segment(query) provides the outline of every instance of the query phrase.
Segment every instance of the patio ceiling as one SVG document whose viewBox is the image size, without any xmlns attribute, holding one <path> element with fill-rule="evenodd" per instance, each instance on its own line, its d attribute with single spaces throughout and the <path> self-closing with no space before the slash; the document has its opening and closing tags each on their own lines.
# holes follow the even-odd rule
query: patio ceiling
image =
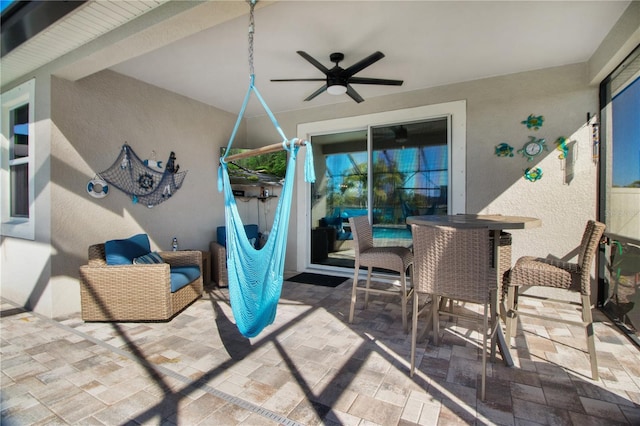
<svg viewBox="0 0 640 426">
<path fill-rule="evenodd" d="M 382 51 L 386 57 L 360 72 L 359 77 L 403 79 L 402 87 L 353 85 L 365 101 L 376 97 L 484 78 L 588 61 L 631 2 L 630 1 L 550 1 L 546 2 L 458 1 L 291 1 L 259 2 L 256 12 L 255 57 L 256 84 L 274 113 L 340 103 L 356 104 L 346 95 L 334 96 L 324 93 L 309 102 L 303 100 L 322 85 L 317 82 L 269 82 L 276 78 L 317 78 L 323 75 L 295 52 L 302 49 L 330 69 L 329 53 L 342 52 L 346 55 L 341 65 L 345 68 L 376 51 Z M 56 75 L 74 80 L 104 69 L 109 69 L 233 113 L 239 111 L 248 83 L 247 43 L 248 7 L 244 2 L 180 2 L 159 0 L 124 2 L 120 1 L 90 0 L 40 34 L 2 58 L 3 84 L 63 55 L 84 44 L 102 39 L 104 47 L 77 59 L 79 64 L 92 60 L 91 71 L 80 73 L 72 61 Z M 127 42 L 128 54 L 121 57 L 108 48 L 108 38 L 114 29 L 140 19 L 152 9 L 171 11 L 152 24 L 157 33 L 145 46 Z M 249 104 L 246 116 L 264 115 L 259 103 Z M 193 24 L 194 14 L 199 14 L 204 23 Z M 183 33 L 176 35 L 174 28 L 183 28 Z M 182 12 L 191 7 L 191 14 Z"/>
<path fill-rule="evenodd" d="M 93 1 L 80 1 L 58 2 L 25 2 L 25 6 L 16 2 L 8 7 L 3 15 L 2 24 L 7 25 L 2 32 L 3 37 L 7 37 L 2 44 L 2 56 L 1 63 L 3 84 L 39 68 L 86 44 L 167 2 L 169 0 L 123 1 Z"/>
</svg>

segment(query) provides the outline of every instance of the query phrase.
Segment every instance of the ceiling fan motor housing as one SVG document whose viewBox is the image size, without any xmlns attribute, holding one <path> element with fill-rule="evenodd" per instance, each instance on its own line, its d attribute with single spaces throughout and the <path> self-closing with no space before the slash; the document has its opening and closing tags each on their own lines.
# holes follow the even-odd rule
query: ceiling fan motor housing
<svg viewBox="0 0 640 426">
<path fill-rule="evenodd" d="M 337 64 L 342 61 L 344 60 L 344 54 L 339 52 L 335 52 L 330 54 L 330 61 Z"/>
</svg>

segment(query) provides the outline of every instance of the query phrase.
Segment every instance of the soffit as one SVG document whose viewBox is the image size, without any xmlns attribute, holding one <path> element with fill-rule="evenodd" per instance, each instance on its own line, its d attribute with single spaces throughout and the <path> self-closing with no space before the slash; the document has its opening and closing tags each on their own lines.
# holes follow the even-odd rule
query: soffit
<svg viewBox="0 0 640 426">
<path fill-rule="evenodd" d="M 132 1 L 110 0 L 90 0 L 81 6 L 4 56 L 0 64 L 2 73 L 2 83 L 10 82 L 43 66 L 144 14 L 167 2 L 169 0 L 142 0 Z"/>
</svg>

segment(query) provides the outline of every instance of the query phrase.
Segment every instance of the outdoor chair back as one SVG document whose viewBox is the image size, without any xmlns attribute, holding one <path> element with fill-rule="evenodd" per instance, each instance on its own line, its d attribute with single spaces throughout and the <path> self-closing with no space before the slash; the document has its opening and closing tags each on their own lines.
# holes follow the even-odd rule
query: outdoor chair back
<svg viewBox="0 0 640 426">
<path fill-rule="evenodd" d="M 445 303 L 448 299 L 479 304 L 483 306 L 482 325 L 482 369 L 481 400 L 485 399 L 487 350 L 488 337 L 494 336 L 494 321 L 490 321 L 490 306 L 492 298 L 492 292 L 497 290 L 497 283 L 492 264 L 492 256 L 490 232 L 487 228 L 456 228 L 452 227 L 419 225 L 413 224 L 412 229 L 414 248 L 414 259 L 412 331 L 411 356 L 411 376 L 415 368 L 415 354 L 417 339 L 419 293 L 431 295 L 431 320 L 433 324 L 433 336 L 434 344 L 438 344 L 440 315 L 465 317 L 477 320 L 478 315 L 444 310 Z"/>
<path fill-rule="evenodd" d="M 367 308 L 370 293 L 377 294 L 393 294 L 398 295 L 397 289 L 383 289 L 371 287 L 371 280 L 374 273 L 374 268 L 378 268 L 399 273 L 401 306 L 402 312 L 402 322 L 404 331 L 408 333 L 407 302 L 411 294 L 411 289 L 407 282 L 407 271 L 413 263 L 413 255 L 410 249 L 406 247 L 392 246 L 374 247 L 373 230 L 367 216 L 357 216 L 348 218 L 354 240 L 355 254 L 355 264 L 350 307 L 349 322 L 353 323 L 356 301 L 358 292 L 365 292 L 364 308 Z M 367 278 L 365 287 L 358 286 L 360 266 L 367 267 Z M 378 275 L 378 270 L 374 275 Z"/>
<path fill-rule="evenodd" d="M 577 263 L 553 259 L 526 256 L 519 258 L 510 273 L 507 302 L 507 321 L 506 340 L 510 345 L 512 335 L 515 334 L 516 321 L 519 316 L 523 316 L 580 326 L 585 328 L 588 349 L 590 356 L 592 378 L 597 381 L 599 377 L 598 373 L 590 297 L 591 291 L 591 271 L 600 242 L 605 230 L 605 224 L 590 219 L 586 225 L 579 248 Z M 569 320 L 556 316 L 552 317 L 529 311 L 525 312 L 518 309 L 517 299 L 525 295 L 517 293 L 519 287 L 551 287 L 581 294 L 580 301 L 582 321 Z M 559 303 L 566 302 L 562 300 L 553 300 Z"/>
</svg>

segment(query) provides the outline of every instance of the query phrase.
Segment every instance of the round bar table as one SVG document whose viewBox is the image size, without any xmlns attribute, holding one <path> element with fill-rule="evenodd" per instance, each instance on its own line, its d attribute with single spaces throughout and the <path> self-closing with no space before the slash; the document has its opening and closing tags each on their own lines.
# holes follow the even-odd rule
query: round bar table
<svg viewBox="0 0 640 426">
<path fill-rule="evenodd" d="M 413 216 L 407 217 L 406 222 L 409 225 L 438 226 L 445 226 L 463 228 L 485 228 L 489 229 L 492 237 L 494 266 L 497 270 L 499 264 L 499 255 L 500 233 L 504 230 L 528 229 L 540 227 L 542 223 L 540 219 L 531 217 L 495 215 L 456 214 L 458 215 L 439 215 Z M 504 337 L 501 327 L 496 327 L 497 342 L 505 364 L 510 367 L 513 366 L 513 360 L 509 350 L 509 346 Z M 492 321 L 496 321 L 498 316 L 497 314 L 498 298 L 497 292 L 493 292 L 492 303 Z M 495 355 L 495 345 L 492 345 L 492 359 Z M 500 281 L 500 276 L 496 272 L 496 279 Z M 500 282 L 497 282 L 497 288 L 501 288 Z"/>
<path fill-rule="evenodd" d="M 537 218 L 518 216 L 494 215 L 456 214 L 458 215 L 439 215 L 413 216 L 407 217 L 406 224 L 412 224 L 434 226 L 445 226 L 467 228 L 485 227 L 492 231 L 538 228 L 542 225 L 541 220 Z"/>
</svg>

